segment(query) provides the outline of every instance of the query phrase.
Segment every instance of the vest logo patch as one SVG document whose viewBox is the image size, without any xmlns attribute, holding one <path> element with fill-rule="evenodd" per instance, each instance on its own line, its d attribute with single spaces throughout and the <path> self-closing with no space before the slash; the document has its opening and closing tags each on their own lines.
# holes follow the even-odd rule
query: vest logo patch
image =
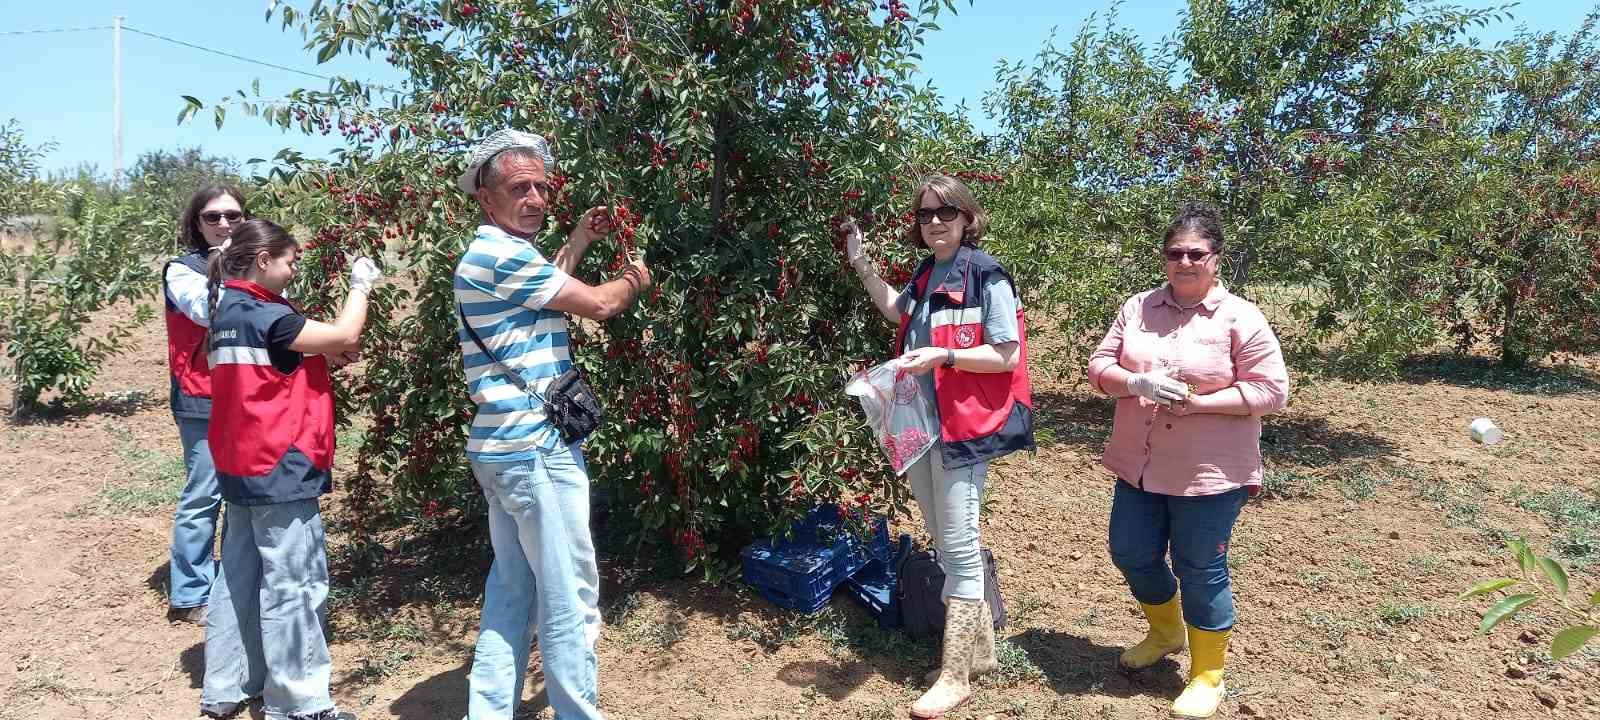
<svg viewBox="0 0 1600 720">
<path fill-rule="evenodd" d="M 224 329 L 222 330 L 213 331 L 213 339 L 228 340 L 238 339 L 238 333 L 237 329 Z"/>
<path fill-rule="evenodd" d="M 970 326 L 962 326 L 956 332 L 955 337 L 955 341 L 958 346 L 964 348 L 973 346 L 976 340 L 976 331 Z"/>
</svg>

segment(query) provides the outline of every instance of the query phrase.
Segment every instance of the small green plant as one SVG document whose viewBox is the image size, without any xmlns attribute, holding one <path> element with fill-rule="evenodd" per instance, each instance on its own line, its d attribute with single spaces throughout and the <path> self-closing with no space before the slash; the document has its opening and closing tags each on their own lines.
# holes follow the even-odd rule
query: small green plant
<svg viewBox="0 0 1600 720">
<path fill-rule="evenodd" d="M 1007 686 L 1044 677 L 1043 672 L 1023 648 L 1006 639 L 996 639 L 995 654 L 998 666 L 994 674 L 995 682 Z"/>
<path fill-rule="evenodd" d="M 1303 586 L 1314 591 L 1319 591 L 1325 588 L 1329 579 L 1326 574 L 1318 570 L 1310 568 L 1300 568 L 1299 573 L 1300 582 Z"/>
<path fill-rule="evenodd" d="M 1315 472 L 1292 469 L 1270 468 L 1265 471 L 1263 478 L 1263 494 L 1270 499 L 1294 499 L 1315 497 L 1324 479 Z"/>
<path fill-rule="evenodd" d="M 1346 499 L 1357 502 L 1373 499 L 1379 487 L 1388 484 L 1389 478 L 1374 470 L 1373 466 L 1369 464 L 1361 464 L 1350 468 L 1336 477 L 1336 483 L 1340 492 Z"/>
<path fill-rule="evenodd" d="M 1378 612 L 1379 620 L 1391 626 L 1398 626 L 1407 624 L 1427 614 L 1427 608 L 1420 604 L 1400 602 L 1393 600 L 1385 600 L 1380 606 Z"/>
<path fill-rule="evenodd" d="M 171 509 L 187 479 L 187 468 L 181 457 L 126 445 L 117 452 L 132 469 L 130 477 L 121 482 L 109 483 L 100 489 L 95 500 L 79 511 L 124 514 L 142 514 Z"/>
<path fill-rule="evenodd" d="M 1573 488 L 1562 488 L 1541 492 L 1529 492 L 1521 486 L 1513 489 L 1509 498 L 1520 508 L 1540 515 L 1555 533 L 1550 545 L 1556 554 L 1571 564 L 1582 567 L 1600 560 L 1600 484 L 1588 492 Z"/>
<path fill-rule="evenodd" d="M 1522 539 L 1512 539 L 1505 544 L 1517 563 L 1518 577 L 1505 577 L 1486 580 L 1459 594 L 1459 600 L 1481 595 L 1507 592 L 1514 588 L 1521 591 L 1503 597 L 1483 613 L 1479 632 L 1487 634 L 1504 620 L 1543 600 L 1559 609 L 1576 622 L 1553 635 L 1549 652 L 1552 659 L 1559 660 L 1577 652 L 1600 632 L 1600 590 L 1595 591 L 1584 600 L 1572 598 L 1567 570 L 1555 559 L 1536 555 Z"/>
</svg>

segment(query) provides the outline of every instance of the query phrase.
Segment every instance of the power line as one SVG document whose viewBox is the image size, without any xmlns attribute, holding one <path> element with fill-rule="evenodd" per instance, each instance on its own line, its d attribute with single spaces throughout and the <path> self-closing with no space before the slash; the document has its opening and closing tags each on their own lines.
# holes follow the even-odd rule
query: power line
<svg viewBox="0 0 1600 720">
<path fill-rule="evenodd" d="M 331 77 L 250 58 L 227 52 L 197 45 L 140 29 L 124 24 L 121 29 L 163 41 L 245 62 L 259 65 L 327 81 L 333 81 Z M 0 36 L 35 34 L 64 33 L 106 30 L 115 29 L 111 25 L 74 28 L 8 31 L 0 31 Z"/>
<path fill-rule="evenodd" d="M 74 28 L 44 29 L 36 30 L 0 31 L 0 36 L 37 34 L 66 33 L 92 31 L 113 29 L 111 25 L 105 26 L 97 26 Z"/>
<path fill-rule="evenodd" d="M 127 25 L 122 25 L 124 30 L 178 45 L 245 62 L 332 82 L 336 78 L 254 59 L 223 51 L 205 47 L 131 27 Z M 383 92 L 394 94 L 402 94 L 398 91 L 382 85 L 367 83 L 368 87 Z"/>
<path fill-rule="evenodd" d="M 127 25 L 123 25 L 124 30 L 178 45 L 222 56 L 241 61 L 328 81 L 333 81 L 332 77 L 322 75 L 254 59 L 178 40 L 151 32 L 141 30 Z"/>
</svg>

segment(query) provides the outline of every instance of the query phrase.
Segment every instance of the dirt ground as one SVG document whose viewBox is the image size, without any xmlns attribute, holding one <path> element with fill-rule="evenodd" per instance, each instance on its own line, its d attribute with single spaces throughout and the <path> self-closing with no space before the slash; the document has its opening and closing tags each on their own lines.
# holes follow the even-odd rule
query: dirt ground
<svg viewBox="0 0 1600 720">
<path fill-rule="evenodd" d="M 1264 441 L 1270 490 L 1248 506 L 1237 527 L 1231 559 L 1240 618 L 1231 655 L 1225 716 L 1281 718 L 1600 718 L 1600 648 L 1552 664 L 1544 652 L 1559 613 L 1544 606 L 1484 637 L 1475 630 L 1485 599 L 1457 601 L 1456 592 L 1509 569 L 1497 538 L 1508 532 L 1529 536 L 1541 550 L 1560 540 L 1588 561 L 1600 560 L 1595 513 L 1600 512 L 1600 385 L 1593 357 L 1537 372 L 1510 374 L 1478 361 L 1431 360 L 1407 367 L 1399 383 L 1299 378 L 1290 410 L 1269 420 Z M 202 630 L 164 622 L 171 483 L 180 445 L 165 404 L 166 372 L 158 323 L 129 353 L 115 360 L 96 381 L 100 402 L 0 430 L 0 687 L 0 718 L 194 718 L 202 666 Z M 1134 674 L 1116 669 L 1117 652 L 1140 636 L 1143 624 L 1104 547 L 1112 478 L 1096 463 L 1112 415 L 1108 402 L 1064 383 L 1039 389 L 1041 450 L 1001 461 L 993 468 L 982 533 L 997 555 L 1011 622 L 1002 635 L 1002 669 L 955 718 L 1156 718 L 1182 687 L 1183 658 Z M 606 587 L 607 628 L 600 643 L 601 706 L 613 718 L 902 718 L 933 661 L 933 649 L 879 629 L 842 594 L 820 617 L 804 618 L 773 608 L 745 589 L 668 579 L 609 558 L 622 582 Z M 486 555 L 445 538 L 416 538 L 396 557 L 455 557 L 453 572 L 430 574 L 422 564 L 365 581 L 338 569 L 332 600 L 336 698 L 362 718 L 460 718 Z M 1505 443 L 1490 449 L 1470 442 L 1465 425 L 1478 414 L 1492 416 L 1507 432 Z M 336 496 L 324 499 L 336 569 L 348 567 L 349 555 Z M 535 659 L 523 716 L 548 718 Z M 1572 582 L 1586 594 L 1600 588 L 1593 564 L 1577 568 Z M 915 518 L 900 518 L 899 529 L 916 533 Z"/>
</svg>

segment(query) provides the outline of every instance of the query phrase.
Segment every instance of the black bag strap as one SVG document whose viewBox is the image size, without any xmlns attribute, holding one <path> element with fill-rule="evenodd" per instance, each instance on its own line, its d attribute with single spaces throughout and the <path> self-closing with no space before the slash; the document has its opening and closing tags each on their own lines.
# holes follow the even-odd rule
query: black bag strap
<svg viewBox="0 0 1600 720">
<path fill-rule="evenodd" d="M 461 305 L 457 304 L 458 314 L 465 329 L 469 336 L 480 350 L 491 359 L 504 375 L 522 392 L 533 397 L 539 397 L 533 391 L 524 378 L 500 360 L 493 352 L 489 350 L 469 322 Z"/>
</svg>

